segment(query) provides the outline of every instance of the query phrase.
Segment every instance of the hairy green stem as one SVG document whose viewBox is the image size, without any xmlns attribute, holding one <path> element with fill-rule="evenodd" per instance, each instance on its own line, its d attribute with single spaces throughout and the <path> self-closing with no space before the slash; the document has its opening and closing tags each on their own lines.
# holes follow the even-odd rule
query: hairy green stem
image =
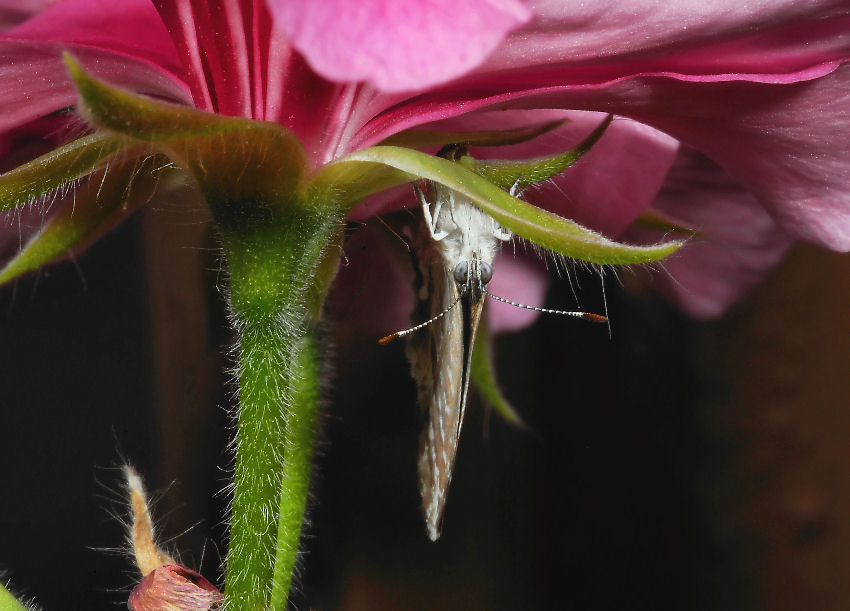
<svg viewBox="0 0 850 611">
<path fill-rule="evenodd" d="M 321 369 L 317 338 L 307 335 L 296 349 L 296 359 L 292 362 L 293 373 L 292 382 L 294 403 L 298 406 L 298 411 L 292 413 L 284 433 L 284 462 L 282 472 L 279 517 L 277 535 L 277 553 L 274 566 L 271 609 L 283 609 L 286 603 L 295 568 L 301 527 L 304 519 L 313 454 L 312 450 L 316 431 L 316 419 L 318 411 L 319 384 Z"/>
<path fill-rule="evenodd" d="M 294 205 L 274 207 L 228 203 L 226 218 L 217 217 L 221 229 L 230 277 L 230 293 L 233 322 L 239 337 L 239 404 L 231 529 L 227 560 L 225 599 L 227 609 L 249 610 L 282 609 L 286 603 L 296 560 L 310 477 L 320 381 L 318 347 L 314 325 L 316 285 L 320 280 L 319 265 L 339 225 L 339 216 L 320 209 Z"/>
</svg>

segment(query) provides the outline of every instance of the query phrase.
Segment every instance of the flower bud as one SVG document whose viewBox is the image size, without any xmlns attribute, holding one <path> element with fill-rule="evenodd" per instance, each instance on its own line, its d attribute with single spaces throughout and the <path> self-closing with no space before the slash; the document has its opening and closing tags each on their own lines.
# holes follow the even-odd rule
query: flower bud
<svg viewBox="0 0 850 611">
<path fill-rule="evenodd" d="M 169 564 L 160 566 L 144 577 L 131 593 L 127 607 L 132 611 L 204 611 L 218 608 L 223 596 L 217 588 L 199 573 L 178 565 Z"/>
</svg>

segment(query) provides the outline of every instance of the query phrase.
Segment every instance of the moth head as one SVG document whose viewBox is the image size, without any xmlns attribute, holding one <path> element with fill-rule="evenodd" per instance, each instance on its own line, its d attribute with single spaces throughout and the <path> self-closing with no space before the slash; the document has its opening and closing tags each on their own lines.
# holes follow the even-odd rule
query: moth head
<svg viewBox="0 0 850 611">
<path fill-rule="evenodd" d="M 488 285 L 492 278 L 493 272 L 492 267 L 488 262 L 480 261 L 475 256 L 472 261 L 462 260 L 453 268 L 453 278 L 459 287 L 465 287 L 470 285 L 473 281 L 477 280 L 482 287 Z"/>
</svg>

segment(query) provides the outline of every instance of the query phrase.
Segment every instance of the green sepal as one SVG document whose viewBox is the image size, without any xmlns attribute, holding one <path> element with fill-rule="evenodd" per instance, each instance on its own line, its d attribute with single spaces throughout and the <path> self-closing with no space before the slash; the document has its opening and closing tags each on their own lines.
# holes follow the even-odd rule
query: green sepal
<svg viewBox="0 0 850 611">
<path fill-rule="evenodd" d="M 501 391 L 496 378 L 493 349 L 493 339 L 488 330 L 486 314 L 481 320 L 473 349 L 470 373 L 472 381 L 480 394 L 491 406 L 495 412 L 507 422 L 513 425 L 525 428 L 526 425 L 518 413 L 507 400 Z"/>
<path fill-rule="evenodd" d="M 0 285 L 49 263 L 82 249 L 125 219 L 140 205 L 149 200 L 157 181 L 150 174 L 151 170 L 165 162 L 162 157 L 149 157 L 143 161 L 131 160 L 112 165 L 94 175 L 75 190 L 72 201 L 66 203 L 23 248 L 19 253 L 0 270 Z"/>
<path fill-rule="evenodd" d="M 466 164 L 471 170 L 503 189 L 508 189 L 515 185 L 521 186 L 539 183 L 559 174 L 572 165 L 591 149 L 601 137 L 613 120 L 613 115 L 608 115 L 604 121 L 598 126 L 580 143 L 575 147 L 562 153 L 525 160 L 481 161 L 464 158 L 460 161 Z"/>
<path fill-rule="evenodd" d="M 583 142 L 566 152 L 524 161 L 478 161 L 469 156 L 462 157 L 458 162 L 506 190 L 517 184 L 521 186 L 540 182 L 558 174 L 581 158 L 599 140 L 614 118 L 610 114 Z M 340 199 L 350 205 L 358 202 L 370 195 L 415 179 L 410 174 L 388 165 L 353 165 L 345 163 L 349 156 L 323 167 L 313 181 L 313 188 L 320 192 L 332 192 Z M 560 126 L 565 121 L 557 121 L 515 130 L 468 132 L 442 132 L 409 130 L 387 138 L 377 148 L 392 146 L 411 148 L 433 145 L 461 143 L 483 146 L 497 146 L 520 143 L 534 138 Z"/>
<path fill-rule="evenodd" d="M 90 121 L 101 128 L 150 143 L 194 175 L 215 214 L 217 204 L 250 200 L 265 205 L 304 200 L 296 196 L 303 187 L 308 166 L 305 152 L 299 140 L 287 129 L 276 123 L 213 114 L 136 95 L 113 87 L 87 74 L 67 52 L 65 61 L 82 99 L 80 108 Z"/>
<path fill-rule="evenodd" d="M 515 198 L 496 185 L 468 169 L 464 165 L 406 148 L 376 146 L 356 152 L 326 166 L 315 178 L 313 188 L 322 191 L 335 191 L 341 198 L 355 194 L 359 197 L 370 191 L 370 180 L 381 175 L 386 179 L 392 174 L 397 184 L 422 178 L 439 183 L 466 197 L 503 226 L 518 235 L 553 252 L 579 260 L 599 264 L 636 264 L 657 261 L 676 251 L 683 244 L 677 240 L 648 246 L 635 246 L 615 242 L 574 222 Z M 381 174 L 385 167 L 393 168 L 394 172 Z M 358 200 L 349 198 L 348 204 L 353 205 Z M 342 177 L 348 182 L 338 182 Z"/>
<path fill-rule="evenodd" d="M 349 209 L 370 195 L 416 180 L 419 176 L 401 170 L 390 164 L 377 161 L 365 163 L 347 156 L 324 166 L 316 173 L 309 187 L 310 198 L 321 200 L 336 200 L 339 206 L 345 209 Z M 388 148 L 395 149 L 399 147 L 373 147 L 359 152 Z M 425 153 L 417 153 L 428 157 Z"/>
<path fill-rule="evenodd" d="M 705 237 L 705 235 L 691 228 L 679 224 L 652 210 L 647 210 L 642 214 L 633 222 L 632 226 L 642 229 L 646 229 L 666 234 L 676 234 L 685 237 Z"/>
<path fill-rule="evenodd" d="M 127 139 L 103 133 L 94 133 L 75 140 L 16 168 L 0 176 L 0 211 L 18 207 L 95 171 L 103 161 L 125 150 L 131 143 Z"/>
<path fill-rule="evenodd" d="M 329 242 L 319 256 L 318 262 L 312 275 L 313 281 L 308 287 L 307 302 L 312 321 L 316 323 L 322 319 L 325 300 L 339 269 L 345 234 L 345 226 L 341 221 L 329 238 Z"/>
<path fill-rule="evenodd" d="M 27 611 L 27 606 L 21 602 L 0 582 L 0 611 Z"/>
<path fill-rule="evenodd" d="M 460 131 L 454 132 L 412 129 L 403 131 L 393 135 L 380 142 L 379 145 L 413 148 L 440 146 L 451 144 L 464 144 L 474 146 L 503 146 L 519 144 L 534 139 L 563 125 L 567 120 L 557 120 L 512 129 L 500 130 Z"/>
</svg>

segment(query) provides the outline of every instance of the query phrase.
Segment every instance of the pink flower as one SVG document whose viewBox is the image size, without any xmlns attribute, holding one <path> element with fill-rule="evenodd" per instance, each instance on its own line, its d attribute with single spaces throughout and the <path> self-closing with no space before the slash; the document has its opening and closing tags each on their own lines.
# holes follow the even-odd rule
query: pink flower
<svg viewBox="0 0 850 611">
<path fill-rule="evenodd" d="M 541 114 L 569 116 L 573 121 L 537 140 L 496 152 L 506 156 L 537 155 L 575 142 L 596 119 L 588 110 L 620 115 L 594 151 L 547 187 L 526 193 L 528 200 L 613 235 L 620 234 L 650 208 L 702 232 L 666 266 L 675 278 L 667 292 L 696 317 L 717 315 L 768 270 L 795 238 L 837 249 L 850 250 L 850 144 L 845 136 L 850 122 L 850 2 L 835 0 L 762 0 L 750 3 L 692 0 L 664 4 L 649 0 L 599 0 L 587 2 L 496 0 L 430 0 L 408 4 L 381 0 L 307 2 L 246 0 L 63 0 L 53 4 L 0 37 L 0 152 L 28 129 L 56 134 L 55 126 L 42 128 L 44 117 L 76 103 L 77 96 L 59 54 L 67 48 L 99 77 L 130 90 L 205 110 L 279 122 L 299 136 L 314 168 L 409 128 L 494 129 L 539 122 Z M 354 215 L 368 216 L 388 203 L 388 197 L 365 202 Z M 19 2 L 2 0 L 6 13 Z"/>
</svg>

